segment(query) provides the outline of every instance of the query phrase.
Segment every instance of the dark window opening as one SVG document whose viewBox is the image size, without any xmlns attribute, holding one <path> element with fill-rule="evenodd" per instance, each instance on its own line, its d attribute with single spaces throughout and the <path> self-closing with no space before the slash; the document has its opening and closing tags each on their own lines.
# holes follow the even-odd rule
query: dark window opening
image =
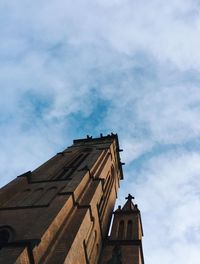
<svg viewBox="0 0 200 264">
<path fill-rule="evenodd" d="M 1 228 L 0 226 L 0 249 L 2 248 L 3 244 L 5 244 L 13 240 L 13 231 L 10 227 L 6 226 L 2 226 Z"/>
<path fill-rule="evenodd" d="M 119 240 L 123 239 L 124 229 L 124 221 L 122 221 L 124 220 L 120 221 L 119 225 L 118 234 L 118 239 L 121 239 Z"/>
<path fill-rule="evenodd" d="M 130 239 L 128 240 L 133 239 L 132 237 L 133 233 L 133 225 L 131 220 L 128 221 L 127 230 L 127 239 Z"/>
<path fill-rule="evenodd" d="M 6 230 L 0 230 L 0 243 L 7 243 L 9 241 L 10 235 L 9 231 L 5 229 Z"/>
<path fill-rule="evenodd" d="M 81 154 L 75 159 L 67 166 L 63 168 L 63 169 L 57 177 L 57 179 L 69 179 L 69 178 L 74 172 L 74 171 L 78 169 L 78 168 L 83 162 L 87 157 L 90 154 L 88 153 L 83 153 L 85 154 Z"/>
</svg>

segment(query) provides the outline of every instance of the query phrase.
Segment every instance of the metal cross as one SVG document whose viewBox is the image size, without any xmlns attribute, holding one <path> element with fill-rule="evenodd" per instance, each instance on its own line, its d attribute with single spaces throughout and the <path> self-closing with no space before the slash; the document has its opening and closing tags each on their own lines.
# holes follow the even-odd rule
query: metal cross
<svg viewBox="0 0 200 264">
<path fill-rule="evenodd" d="M 135 199 L 131 194 L 128 194 L 128 195 L 125 199 L 132 201 L 130 200 Z"/>
</svg>

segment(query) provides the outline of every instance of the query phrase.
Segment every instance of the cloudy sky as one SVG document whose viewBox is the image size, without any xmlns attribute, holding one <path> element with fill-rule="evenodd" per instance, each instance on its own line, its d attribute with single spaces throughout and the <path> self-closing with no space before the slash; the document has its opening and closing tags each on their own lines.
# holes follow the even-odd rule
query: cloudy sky
<svg viewBox="0 0 200 264">
<path fill-rule="evenodd" d="M 59 151 L 72 144 L 72 139 L 84 137 L 88 134 L 97 136 L 101 133 L 119 133 L 120 146 L 124 149 L 122 160 L 127 163 L 124 169 L 125 179 L 122 184 L 118 203 L 123 203 L 125 194 L 130 193 L 134 195 L 142 213 L 144 232 L 144 250 L 146 264 L 199 264 L 200 250 L 200 123 L 200 0 L 171 0 L 167 1 L 155 0 L 75 0 L 12 1 L 0 0 L 0 6 L 0 145 L 0 185 L 2 186 L 21 173 L 33 169 Z"/>
</svg>

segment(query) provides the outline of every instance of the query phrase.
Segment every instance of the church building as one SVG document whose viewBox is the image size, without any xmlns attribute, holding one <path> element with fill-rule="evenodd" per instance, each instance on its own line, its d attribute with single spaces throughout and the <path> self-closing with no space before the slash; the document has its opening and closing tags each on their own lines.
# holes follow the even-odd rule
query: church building
<svg viewBox="0 0 200 264">
<path fill-rule="evenodd" d="M 144 264 L 142 245 L 142 239 L 143 233 L 140 212 L 136 204 L 134 204 L 132 195 L 127 195 L 125 205 L 113 211 L 120 182 L 123 178 L 122 163 L 120 159 L 120 150 L 117 133 L 105 136 L 101 135 L 98 139 L 88 136 L 84 139 L 73 140 L 73 145 L 56 155 L 33 171 L 29 171 L 17 177 L 0 190 L 0 264 L 7 264 Z"/>
</svg>

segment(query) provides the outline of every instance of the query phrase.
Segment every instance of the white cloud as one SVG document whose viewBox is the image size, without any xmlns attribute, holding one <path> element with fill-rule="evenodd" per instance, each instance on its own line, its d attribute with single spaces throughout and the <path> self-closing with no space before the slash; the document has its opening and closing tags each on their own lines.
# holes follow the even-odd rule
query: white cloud
<svg viewBox="0 0 200 264">
<path fill-rule="evenodd" d="M 175 261 L 178 263 L 188 263 L 188 259 L 191 259 L 192 263 L 196 264 L 199 260 L 199 254 L 200 238 L 198 230 L 200 229 L 200 194 L 199 190 L 200 168 L 200 157 L 199 153 L 193 152 L 187 152 L 181 150 L 177 151 L 171 151 L 167 153 L 153 157 L 147 161 L 140 172 L 140 176 L 139 180 L 134 179 L 137 171 L 132 173 L 128 178 L 130 186 L 126 186 L 126 192 L 131 192 L 136 196 L 139 203 L 143 218 L 144 230 L 145 236 L 144 240 L 145 244 L 146 260 L 149 263 L 159 264 L 161 260 L 163 264 Z M 133 181 L 131 186 L 130 181 Z"/>
<path fill-rule="evenodd" d="M 154 139 L 166 143 L 178 143 L 184 141 L 190 140 L 192 138 L 198 137 L 200 133 L 200 128 L 199 124 L 198 119 L 200 112 L 199 103 L 200 105 L 200 96 L 199 87 L 187 86 L 186 85 L 181 87 L 172 85 L 168 87 L 161 87 L 155 90 L 146 91 L 143 98 L 140 99 L 137 103 L 137 116 L 147 124 L 152 132 Z"/>
<path fill-rule="evenodd" d="M 88 133 L 88 127 L 98 132 L 118 131 L 124 152 L 122 158 L 127 163 L 129 178 L 134 175 L 132 189 L 128 189 L 127 181 L 122 182 L 121 195 L 133 191 L 142 209 L 145 235 L 145 255 L 148 263 L 189 263 L 196 264 L 198 259 L 199 236 L 196 234 L 199 229 L 199 154 L 194 152 L 193 144 L 197 142 L 200 132 L 199 120 L 200 112 L 199 70 L 200 66 L 199 48 L 200 44 L 200 17 L 198 0 L 177 0 L 165 2 L 160 0 L 146 1 L 130 0 L 90 1 L 36 1 L 29 3 L 22 1 L 1 1 L 0 6 L 1 27 L 0 38 L 0 86 L 1 92 L 0 103 L 1 153 L 0 157 L 1 185 L 15 176 L 38 165 L 61 148 L 71 144 L 72 139 Z M 166 149 L 180 148 L 182 144 L 190 144 L 190 152 L 183 148 L 178 152 L 166 153 Z M 100 115 L 101 110 L 105 112 L 96 125 L 90 114 Z M 107 102 L 107 109 L 96 109 L 96 105 L 102 100 Z M 150 159 L 160 147 L 156 157 Z M 90 124 L 83 124 L 85 119 Z M 160 155 L 161 149 L 165 154 Z"/>
<path fill-rule="evenodd" d="M 119 141 L 122 143 L 120 143 L 123 147 L 124 152 L 120 155 L 127 166 L 131 161 L 132 161 L 138 158 L 142 154 L 151 150 L 153 144 L 149 141 L 145 141 L 145 139 L 141 140 L 137 138 L 134 138 L 129 137 L 125 138 L 121 138 L 123 139 Z"/>
</svg>

